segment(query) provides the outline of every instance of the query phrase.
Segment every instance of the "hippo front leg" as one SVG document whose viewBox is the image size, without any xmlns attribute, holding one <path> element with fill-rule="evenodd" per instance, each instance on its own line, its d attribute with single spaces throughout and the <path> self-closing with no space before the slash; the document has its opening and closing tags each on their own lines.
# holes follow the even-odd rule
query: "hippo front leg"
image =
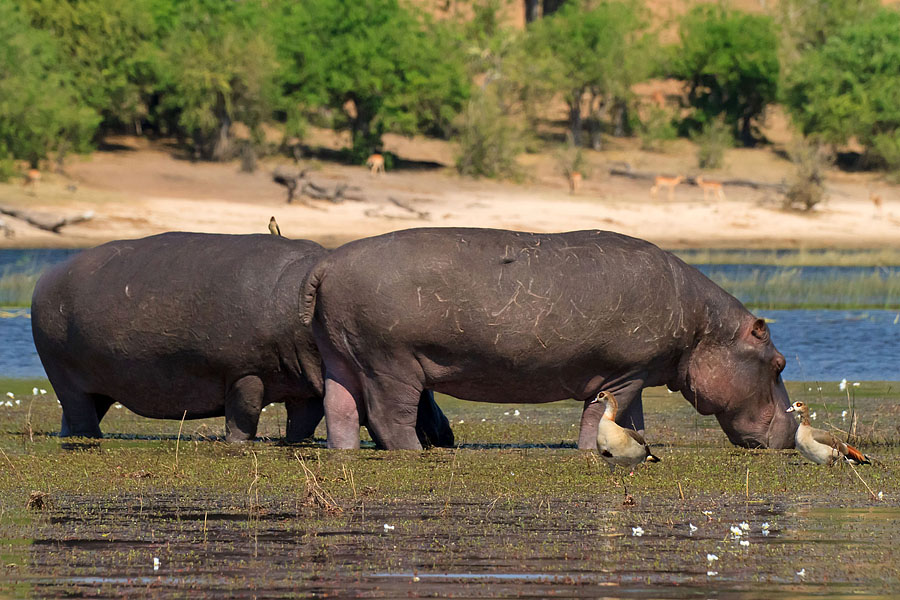
<svg viewBox="0 0 900 600">
<path fill-rule="evenodd" d="M 642 433 L 644 428 L 641 393 L 643 385 L 641 380 L 627 382 L 621 385 L 608 387 L 604 386 L 598 391 L 608 391 L 613 393 L 618 401 L 619 411 L 616 421 L 620 426 L 634 429 Z M 596 393 L 585 401 L 581 419 L 578 443 L 578 448 L 584 450 L 595 450 L 597 446 L 597 436 L 600 421 L 605 410 L 605 403 L 597 401 Z"/>
<path fill-rule="evenodd" d="M 252 375 L 247 375 L 234 382 L 226 394 L 225 403 L 226 431 L 226 442 L 241 442 L 253 439 L 256 434 L 262 406 L 264 391 L 264 385 L 260 378 Z"/>
<path fill-rule="evenodd" d="M 313 398 L 290 399 L 286 401 L 287 421 L 285 440 L 289 443 L 296 443 L 312 437 L 317 427 L 325 415 L 324 404 L 322 398 Z"/>
<path fill-rule="evenodd" d="M 435 446 L 440 447 L 453 447 L 455 443 L 455 438 L 447 418 L 435 401 L 432 390 L 423 390 L 420 396 L 416 426 L 416 430 L 419 440 L 423 447 Z"/>
</svg>

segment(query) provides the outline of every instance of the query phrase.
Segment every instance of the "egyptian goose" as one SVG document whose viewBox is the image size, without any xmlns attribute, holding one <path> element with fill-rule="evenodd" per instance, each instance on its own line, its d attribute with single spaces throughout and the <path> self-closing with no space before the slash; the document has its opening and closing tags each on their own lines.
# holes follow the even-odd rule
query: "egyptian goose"
<svg viewBox="0 0 900 600">
<path fill-rule="evenodd" d="M 619 426 L 615 420 L 618 408 L 616 399 L 610 391 L 599 392 L 596 398 L 597 402 L 604 400 L 606 404 L 605 410 L 599 424 L 597 442 L 600 455 L 609 465 L 611 473 L 617 465 L 632 469 L 637 465 L 643 462 L 659 462 L 660 459 L 653 455 L 643 437 L 636 431 Z"/>
<path fill-rule="evenodd" d="M 810 422 L 808 405 L 800 401 L 795 401 L 786 412 L 800 412 L 800 424 L 795 435 L 795 445 L 801 454 L 811 461 L 817 464 L 832 464 L 840 457 L 855 465 L 864 464 L 870 464 L 869 458 L 855 448 L 841 441 L 831 433 L 820 429 L 812 428 Z"/>
</svg>

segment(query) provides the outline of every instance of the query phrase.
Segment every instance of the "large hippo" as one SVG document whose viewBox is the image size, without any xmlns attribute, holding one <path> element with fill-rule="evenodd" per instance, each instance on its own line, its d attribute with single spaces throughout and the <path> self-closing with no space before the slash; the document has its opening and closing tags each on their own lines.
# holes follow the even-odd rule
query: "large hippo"
<svg viewBox="0 0 900 600">
<path fill-rule="evenodd" d="M 270 235 L 219 235 L 173 232 L 135 240 L 115 241 L 83 252 L 49 270 L 38 280 L 32 300 L 32 323 L 35 346 L 63 408 L 61 436 L 101 437 L 99 422 L 115 401 L 146 417 L 174 419 L 226 416 L 226 440 L 241 441 L 254 437 L 261 409 L 272 402 L 285 402 L 287 410 L 286 440 L 295 442 L 311 435 L 323 416 L 321 361 L 309 328 L 300 322 L 300 287 L 311 266 L 328 252 L 316 243 Z M 424 442 L 452 446 L 453 434 L 430 392 L 425 392 L 417 431 Z"/>
<path fill-rule="evenodd" d="M 792 446 L 796 425 L 785 413 L 789 400 L 780 375 L 786 361 L 772 343 L 766 323 L 691 266 L 646 241 L 604 231 L 539 234 L 486 229 L 428 228 L 406 230 L 352 242 L 334 251 L 312 269 L 303 290 L 303 320 L 311 324 L 325 367 L 325 410 L 329 447 L 358 446 L 359 422 L 367 422 L 370 433 L 386 448 L 418 448 L 414 427 L 420 390 L 428 388 L 473 401 L 542 403 L 572 398 L 585 402 L 578 444 L 580 448 L 595 449 L 598 423 L 605 405 L 593 401 L 599 391 L 612 391 L 619 400 L 618 423 L 639 430 L 644 429 L 641 389 L 662 384 L 682 392 L 701 414 L 714 414 L 732 443 L 745 446 L 783 448 Z"/>
</svg>

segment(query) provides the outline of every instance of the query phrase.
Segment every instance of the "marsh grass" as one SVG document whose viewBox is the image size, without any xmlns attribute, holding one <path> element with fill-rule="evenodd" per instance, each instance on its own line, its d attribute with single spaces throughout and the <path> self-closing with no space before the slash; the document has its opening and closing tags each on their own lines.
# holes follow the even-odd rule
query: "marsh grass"
<svg viewBox="0 0 900 600">
<path fill-rule="evenodd" d="M 770 270 L 755 269 L 748 273 L 736 276 L 719 270 L 712 270 L 708 274 L 711 279 L 749 307 L 762 309 L 900 309 L 900 270 L 875 268 L 851 274 L 838 274 L 813 278 L 804 276 L 799 266 Z"/>
<path fill-rule="evenodd" d="M 797 250 L 785 250 L 773 249 L 767 250 L 719 249 L 673 250 L 672 252 L 690 264 L 752 264 L 790 267 L 797 266 L 836 266 L 879 267 L 900 266 L 900 249 L 894 248 L 843 250 L 801 248 Z"/>
<path fill-rule="evenodd" d="M 239 595 L 250 589 L 258 596 L 351 595 L 370 597 L 439 596 L 449 588 L 478 597 L 601 597 L 615 584 L 621 595 L 673 597 L 672 589 L 709 596 L 709 589 L 778 591 L 790 598 L 801 565 L 807 568 L 806 589 L 889 589 L 900 582 L 900 569 L 890 550 L 898 533 L 900 433 L 900 384 L 864 381 L 850 396 L 833 383 L 789 383 L 790 397 L 808 402 L 819 415 L 816 427 L 841 426 L 841 411 L 852 405 L 858 411 L 860 448 L 880 463 L 860 469 L 815 467 L 793 451 L 744 450 L 728 444 L 714 417 L 698 415 L 682 397 L 654 387 L 643 395 L 650 442 L 662 463 L 641 466 L 626 484 L 635 504 L 623 507 L 624 494 L 595 455 L 575 449 L 581 404 L 513 405 L 474 403 L 438 396 L 461 444 L 458 448 L 421 451 L 324 450 L 321 427 L 313 445 L 285 446 L 273 440 L 231 445 L 207 437 L 224 429 L 223 418 L 184 423 L 147 419 L 116 408 L 101 423 L 109 438 L 77 451 L 63 451 L 57 437 L 61 409 L 52 396 L 36 397 L 31 415 L 33 442 L 22 436 L 27 407 L 0 407 L 0 542 L 0 595 L 20 596 L 19 582 L 29 581 L 28 596 L 127 595 L 144 595 L 151 585 L 154 597 L 182 597 L 187 586 L 196 594 Z M 429 582 L 428 574 L 535 574 L 532 581 Z M 258 428 L 264 435 L 281 430 L 285 411 L 269 407 Z M 53 503 L 41 512 L 25 508 L 33 489 L 48 494 Z M 748 521 L 749 548 L 728 536 L 729 526 Z M 708 579 L 706 553 L 716 553 L 722 582 Z M 771 539 L 761 534 L 763 522 L 771 527 Z M 645 529 L 644 537 L 633 537 L 634 526 Z M 159 557 L 162 567 L 154 573 L 152 558 Z M 175 452 L 180 453 L 177 472 L 172 469 Z M 876 501 L 866 488 L 885 496 Z"/>
<path fill-rule="evenodd" d="M 13 307 L 30 307 L 34 287 L 43 270 L 38 267 L 32 267 L 22 270 L 4 266 L 0 271 L 0 306 Z"/>
</svg>

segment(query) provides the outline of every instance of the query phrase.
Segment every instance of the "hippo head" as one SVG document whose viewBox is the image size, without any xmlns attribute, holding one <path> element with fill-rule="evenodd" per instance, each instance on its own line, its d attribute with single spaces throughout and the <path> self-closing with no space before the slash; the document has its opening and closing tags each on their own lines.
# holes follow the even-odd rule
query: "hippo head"
<svg viewBox="0 0 900 600">
<path fill-rule="evenodd" d="M 690 354 L 686 380 L 682 392 L 701 414 L 714 414 L 731 442 L 736 445 L 747 447 L 792 448 L 797 424 L 785 411 L 791 404 L 780 374 L 786 365 L 784 356 L 772 344 L 768 327 L 763 319 L 757 319 L 748 314 L 742 318 L 739 327 L 726 335 L 710 335 L 703 338 Z"/>
</svg>

